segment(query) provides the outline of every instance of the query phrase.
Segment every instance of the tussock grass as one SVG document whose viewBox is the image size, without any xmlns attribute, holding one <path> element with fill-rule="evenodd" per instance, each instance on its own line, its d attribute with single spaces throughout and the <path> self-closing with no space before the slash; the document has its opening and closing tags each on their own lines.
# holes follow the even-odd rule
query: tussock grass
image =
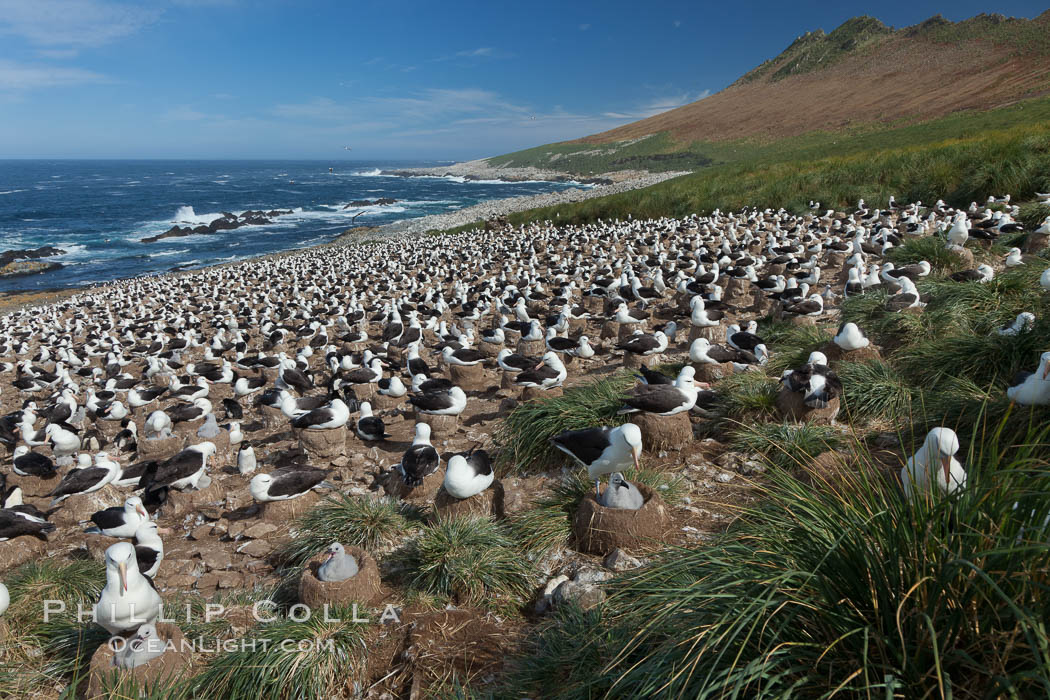
<svg viewBox="0 0 1050 700">
<path fill-rule="evenodd" d="M 734 447 L 739 450 L 752 451 L 759 453 L 771 464 L 781 469 L 790 470 L 802 467 L 813 458 L 829 450 L 839 448 L 844 443 L 841 434 L 832 427 L 806 423 L 761 423 L 743 425 L 737 430 L 734 441 Z"/>
<path fill-rule="evenodd" d="M 565 390 L 563 396 L 521 403 L 497 427 L 494 438 L 500 449 L 497 458 L 497 466 L 503 473 L 520 474 L 529 470 L 550 467 L 568 462 L 569 458 L 549 444 L 549 439 L 564 431 L 607 425 L 618 425 L 626 422 L 626 417 L 615 414 L 623 405 L 622 396 L 636 381 L 632 373 L 622 372 L 607 378 Z"/>
<path fill-rule="evenodd" d="M 335 541 L 348 545 L 358 546 L 371 551 L 392 544 L 405 534 L 413 530 L 420 519 L 418 514 L 409 507 L 387 498 L 365 498 L 339 493 L 329 496 L 301 517 L 295 524 L 299 534 L 281 549 L 280 556 L 290 565 L 297 567 Z"/>
<path fill-rule="evenodd" d="M 630 631 L 612 628 L 603 604 L 586 611 L 571 603 L 557 608 L 531 634 L 525 644 L 525 653 L 510 662 L 510 668 L 500 697 L 541 697 L 553 700 L 569 700 L 606 697 L 614 680 L 600 671 L 630 637 Z"/>
<path fill-rule="evenodd" d="M 907 416 L 911 413 L 912 390 L 910 386 L 893 366 L 883 361 L 876 360 L 868 362 L 844 362 L 839 365 L 837 372 L 843 386 L 844 409 L 851 419 L 879 419 L 896 420 L 903 416 Z"/>
<path fill-rule="evenodd" d="M 101 695 L 108 698 L 146 700 L 180 700 L 186 697 L 188 692 L 186 679 L 177 677 L 163 678 L 151 683 L 141 683 L 134 678 L 126 675 L 116 669 L 100 679 L 99 690 Z"/>
<path fill-rule="evenodd" d="M 322 611 L 313 611 L 308 621 L 298 622 L 289 618 L 281 618 L 258 625 L 246 644 L 211 659 L 205 668 L 188 682 L 188 690 L 195 697 L 246 699 L 287 700 L 291 698 L 318 700 L 339 696 L 352 690 L 355 683 L 361 681 L 366 651 L 364 638 L 365 626 L 355 622 L 351 606 L 329 608 L 327 618 Z M 254 649 L 249 645 L 252 638 L 257 642 Z"/>
<path fill-rule="evenodd" d="M 606 586 L 611 595 L 605 606 L 585 615 L 564 610 L 563 619 L 541 628 L 525 657 L 514 664 L 522 688 L 537 688 L 541 668 L 555 677 L 558 697 L 672 697 L 825 698 L 835 696 L 882 697 L 895 692 L 917 697 L 1041 697 L 1050 692 L 1050 642 L 1045 625 L 1050 609 L 1045 583 L 1050 560 L 1046 520 L 1050 515 L 1050 472 L 1038 455 L 1046 443 L 1046 431 L 1029 433 L 1018 447 L 999 442 L 991 435 L 970 436 L 968 488 L 954 498 L 904 500 L 898 484 L 884 480 L 867 455 L 860 454 L 861 466 L 816 489 L 785 471 L 773 470 L 759 504 L 743 510 L 729 532 L 709 546 L 670 548 L 650 566 L 623 574 Z"/>
<path fill-rule="evenodd" d="M 1050 215 L 1050 205 L 1039 203 L 1028 203 L 1021 205 L 1017 220 L 1024 225 L 1025 230 L 1029 232 L 1033 231 L 1040 226 L 1043 220 Z"/>
<path fill-rule="evenodd" d="M 771 356 L 766 367 L 767 371 L 778 373 L 785 369 L 795 368 L 804 364 L 811 352 L 817 350 L 835 335 L 828 328 L 820 326 L 797 325 L 784 322 L 776 322 L 768 327 L 769 333 L 761 328 L 759 334 L 766 342 L 771 351 Z"/>
<path fill-rule="evenodd" d="M 943 271 L 955 271 L 961 269 L 964 264 L 961 256 L 947 248 L 945 238 L 934 235 L 913 238 L 909 238 L 900 245 L 894 247 L 887 251 L 886 259 L 898 266 L 916 263 L 924 260 L 928 262 L 934 270 Z"/>
<path fill-rule="evenodd" d="M 715 388 L 722 397 L 725 413 L 738 421 L 747 418 L 760 419 L 770 419 L 775 413 L 775 402 L 778 389 L 778 381 L 761 371 L 736 372 L 717 383 Z"/>
<path fill-rule="evenodd" d="M 427 594 L 450 597 L 460 605 L 497 606 L 508 599 L 517 600 L 527 595 L 530 585 L 531 571 L 517 550 L 514 542 L 499 525 L 486 518 L 439 518 L 425 527 L 399 550 L 390 555 L 392 562 L 399 567 L 401 579 L 407 588 Z"/>
<path fill-rule="evenodd" d="M 5 579 L 11 596 L 10 606 L 0 621 L 0 627 L 6 628 L 7 634 L 0 633 L 0 679 L 12 697 L 31 697 L 76 681 L 95 649 L 109 637 L 103 629 L 90 623 L 78 623 L 75 618 L 78 603 L 88 609 L 93 605 L 104 583 L 104 569 L 95 561 L 79 560 L 70 562 L 42 559 L 26 563 L 9 573 Z M 60 600 L 66 604 L 66 612 L 52 613 L 46 623 L 44 617 L 44 600 Z"/>
</svg>

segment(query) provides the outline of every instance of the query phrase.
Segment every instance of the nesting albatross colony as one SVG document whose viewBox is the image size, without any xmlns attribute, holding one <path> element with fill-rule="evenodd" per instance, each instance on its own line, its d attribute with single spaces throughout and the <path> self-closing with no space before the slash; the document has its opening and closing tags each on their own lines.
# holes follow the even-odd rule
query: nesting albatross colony
<svg viewBox="0 0 1050 700">
<path fill-rule="evenodd" d="M 2 483 L 0 561 L 9 601 L 1 619 L 4 691 L 44 696 L 74 684 L 91 696 L 133 687 L 174 697 L 283 697 L 293 688 L 309 697 L 468 693 L 500 696 L 693 695 L 701 689 L 814 696 L 833 688 L 928 695 L 950 685 L 962 696 L 1041 696 L 1048 688 L 1046 631 L 1050 522 L 1045 438 L 1050 385 L 1048 218 L 1026 229 L 1012 204 L 995 198 L 965 209 L 892 202 L 795 214 L 765 209 L 563 226 L 550 223 L 332 247 L 183 275 L 135 279 L 0 318 Z M 159 653 L 137 652 L 149 638 L 166 640 Z M 294 643 L 244 645 L 263 638 Z"/>
</svg>

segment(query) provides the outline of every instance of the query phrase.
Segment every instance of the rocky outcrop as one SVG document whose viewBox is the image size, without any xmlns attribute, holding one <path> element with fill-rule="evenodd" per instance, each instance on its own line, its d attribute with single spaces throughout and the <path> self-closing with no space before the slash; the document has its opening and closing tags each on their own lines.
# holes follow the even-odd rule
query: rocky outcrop
<svg viewBox="0 0 1050 700">
<path fill-rule="evenodd" d="M 14 277 L 47 272 L 59 269 L 63 267 L 62 263 L 52 262 L 49 263 L 37 261 L 16 261 L 0 267 L 0 277 Z"/>
<path fill-rule="evenodd" d="M 31 260 L 65 254 L 67 251 L 50 246 L 45 246 L 36 249 L 8 250 L 0 253 L 0 267 L 4 267 L 13 262 L 20 260 Z"/>
<path fill-rule="evenodd" d="M 374 200 L 355 200 L 350 202 L 343 207 L 344 210 L 357 207 L 378 206 L 383 206 L 395 204 L 398 200 L 394 198 L 381 197 Z"/>
<path fill-rule="evenodd" d="M 292 210 L 272 210 L 268 211 L 256 210 L 249 210 L 237 215 L 226 212 L 206 225 L 202 224 L 194 227 L 176 225 L 163 233 L 142 239 L 142 243 L 151 243 L 163 239 L 193 235 L 212 234 L 222 231 L 232 230 L 251 225 L 265 225 L 272 224 L 274 218 L 285 215 L 292 214 Z"/>
</svg>

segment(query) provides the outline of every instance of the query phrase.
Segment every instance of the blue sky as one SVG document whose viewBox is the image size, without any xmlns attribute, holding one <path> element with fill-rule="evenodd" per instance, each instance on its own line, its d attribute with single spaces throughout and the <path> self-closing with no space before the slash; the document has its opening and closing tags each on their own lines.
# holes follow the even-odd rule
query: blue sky
<svg viewBox="0 0 1050 700">
<path fill-rule="evenodd" d="M 1047 6 L 1025 1 L 882 2 L 867 4 L 816 2 L 558 2 L 437 2 L 341 0 L 0 0 L 0 157 L 467 159 L 594 133 L 681 105 L 722 89 L 742 73 L 776 54 L 807 29 L 832 29 L 850 16 L 869 13 L 894 26 L 911 25 L 939 12 L 955 21 L 985 11 L 1033 18 Z"/>
</svg>

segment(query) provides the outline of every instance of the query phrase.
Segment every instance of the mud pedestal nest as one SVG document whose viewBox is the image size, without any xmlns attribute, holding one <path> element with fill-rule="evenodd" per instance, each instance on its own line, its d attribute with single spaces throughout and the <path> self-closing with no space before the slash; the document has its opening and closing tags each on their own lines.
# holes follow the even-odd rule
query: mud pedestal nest
<svg viewBox="0 0 1050 700">
<path fill-rule="evenodd" d="M 182 632 L 174 623 L 156 623 L 158 636 L 166 642 L 170 642 L 163 654 L 133 669 L 120 669 L 112 664 L 116 653 L 109 643 L 102 644 L 96 651 L 90 660 L 88 690 L 86 696 L 89 700 L 113 697 L 105 689 L 114 687 L 121 679 L 133 679 L 141 687 L 170 679 L 175 679 L 186 676 L 186 671 L 192 660 L 192 651 Z"/>
<path fill-rule="evenodd" d="M 458 365 L 451 365 L 450 370 L 450 378 L 453 384 L 461 388 L 466 392 L 479 391 L 483 391 L 487 389 L 490 383 L 485 373 L 483 365 L 479 364 L 470 366 Z"/>
<path fill-rule="evenodd" d="M 687 410 L 671 416 L 662 416 L 646 413 L 640 413 L 630 414 L 630 421 L 639 427 L 642 435 L 644 449 L 650 452 L 657 452 L 667 450 L 680 450 L 693 440 L 692 426 Z"/>
<path fill-rule="evenodd" d="M 434 512 L 438 517 L 447 518 L 470 517 L 492 517 L 499 519 L 504 517 L 504 488 L 499 480 L 494 480 L 488 489 L 466 499 L 458 499 L 447 493 L 443 486 L 439 489 L 434 499 Z"/>
<path fill-rule="evenodd" d="M 370 554 L 360 547 L 347 545 L 344 551 L 357 561 L 358 571 L 355 575 L 343 581 L 330 582 L 322 581 L 318 578 L 318 571 L 327 556 L 323 553 L 316 555 L 308 561 L 301 577 L 298 593 L 300 601 L 311 608 L 317 615 L 326 604 L 330 608 L 354 603 L 369 604 L 375 601 L 380 595 L 380 576 L 376 561 Z"/>
<path fill-rule="evenodd" d="M 299 443 L 299 447 L 312 458 L 323 461 L 329 460 L 345 453 L 346 433 L 347 435 L 346 425 L 338 428 L 322 430 L 304 429 L 294 431 Z"/>
<path fill-rule="evenodd" d="M 646 501 L 640 510 L 607 508 L 597 503 L 593 493 L 589 493 L 578 506 L 574 522 L 574 532 L 577 548 L 580 552 L 604 555 L 616 548 L 627 550 L 636 550 L 658 547 L 670 529 L 672 524 L 668 509 L 657 494 L 644 484 L 634 482 Z"/>
<path fill-rule="evenodd" d="M 776 407 L 783 418 L 800 422 L 830 422 L 838 413 L 840 406 L 840 399 L 836 397 L 830 400 L 826 408 L 809 408 L 803 402 L 803 396 L 799 393 L 791 391 L 784 387 L 778 393 L 776 399 Z"/>
<path fill-rule="evenodd" d="M 436 496 L 443 483 L 445 470 L 440 466 L 435 472 L 425 477 L 422 484 L 413 488 L 406 485 L 400 473 L 396 468 L 389 472 L 383 489 L 387 495 L 406 501 L 422 501 L 433 500 Z"/>
</svg>

